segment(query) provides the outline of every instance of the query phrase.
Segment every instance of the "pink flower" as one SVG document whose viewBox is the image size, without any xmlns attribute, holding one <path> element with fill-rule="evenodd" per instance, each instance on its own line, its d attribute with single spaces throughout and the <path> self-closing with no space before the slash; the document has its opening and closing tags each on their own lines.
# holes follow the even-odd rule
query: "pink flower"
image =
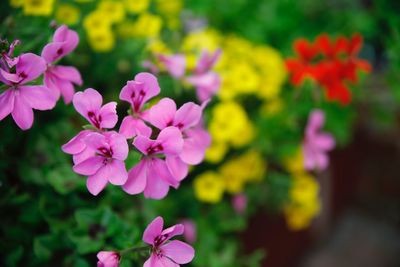
<svg viewBox="0 0 400 267">
<path fill-rule="evenodd" d="M 84 137 L 83 141 L 94 153 L 93 155 L 73 166 L 73 169 L 76 173 L 89 176 L 87 180 L 87 187 L 90 193 L 96 195 L 100 193 L 109 182 L 115 185 L 122 185 L 126 182 L 128 175 L 126 170 L 124 161 L 127 157 L 128 153 L 128 145 L 125 137 L 113 131 L 102 133 L 93 132 Z"/>
<path fill-rule="evenodd" d="M 46 61 L 48 65 L 47 69 L 44 75 L 44 84 L 53 91 L 57 99 L 62 95 L 66 104 L 71 102 L 74 94 L 74 84 L 78 85 L 82 85 L 82 81 L 80 73 L 75 67 L 69 66 L 53 66 L 52 64 L 66 55 L 70 53 L 75 49 L 79 42 L 79 37 L 77 33 L 66 26 L 62 25 L 54 32 L 53 41 L 45 46 L 42 51 L 42 56 Z"/>
<path fill-rule="evenodd" d="M 206 148 L 210 145 L 211 139 L 207 131 L 202 128 L 199 123 L 201 119 L 203 107 L 191 102 L 185 104 L 177 110 L 175 102 L 169 98 L 163 98 L 155 105 L 151 107 L 147 116 L 150 123 L 159 129 L 163 129 L 169 126 L 174 126 L 181 130 L 184 138 L 184 143 L 181 154 L 165 158 L 167 165 L 170 171 L 177 180 L 180 181 L 186 177 L 188 172 L 188 164 L 193 165 L 198 164 L 203 160 Z"/>
<path fill-rule="evenodd" d="M 194 221 L 189 219 L 185 219 L 181 221 L 181 222 L 184 227 L 184 232 L 183 234 L 186 241 L 192 244 L 196 241 L 197 237 L 197 234 L 196 225 Z"/>
<path fill-rule="evenodd" d="M 218 60 L 222 52 L 222 49 L 218 49 L 211 54 L 208 51 L 204 50 L 200 56 L 198 61 L 193 75 L 187 77 L 186 81 L 196 87 L 196 91 L 197 97 L 201 103 L 211 98 L 218 90 L 220 88 L 221 82 L 220 76 L 215 72 L 211 71 L 211 70 Z"/>
<path fill-rule="evenodd" d="M 98 261 L 97 263 L 97 267 L 118 267 L 119 265 L 120 256 L 118 252 L 110 251 L 100 251 L 97 255 Z"/>
<path fill-rule="evenodd" d="M 232 199 L 232 205 L 235 210 L 238 214 L 243 214 L 245 211 L 247 207 L 247 196 L 244 194 L 236 194 L 238 195 L 234 195 Z"/>
<path fill-rule="evenodd" d="M 134 140 L 133 145 L 144 155 L 139 163 L 129 171 L 127 182 L 123 185 L 123 189 L 130 194 L 137 194 L 144 192 L 145 198 L 161 199 L 165 197 L 169 190 L 169 186 L 178 187 L 179 183 L 171 174 L 167 167 L 166 162 L 157 156 L 162 155 L 166 157 L 174 156 L 180 153 L 182 149 L 183 143 L 181 132 L 176 127 L 167 127 L 160 132 L 156 140 L 152 140 L 145 136 L 141 135 L 137 136 Z"/>
<path fill-rule="evenodd" d="M 116 108 L 117 102 L 112 102 L 108 103 L 103 106 L 102 105 L 103 100 L 101 95 L 95 90 L 91 88 L 87 88 L 84 92 L 78 92 L 74 95 L 73 100 L 73 104 L 76 110 L 85 118 L 86 118 L 91 125 L 100 130 L 113 128 L 118 121 L 118 117 L 116 113 Z"/>
<path fill-rule="evenodd" d="M 335 141 L 332 135 L 328 133 L 324 133 L 320 131 L 324 124 L 325 116 L 323 110 L 313 110 L 310 114 L 307 126 L 306 125 L 305 136 L 303 143 L 304 162 L 306 170 L 322 170 L 326 169 L 329 163 L 327 152 L 333 149 L 335 145 Z"/>
<path fill-rule="evenodd" d="M 94 133 L 94 131 L 90 130 L 84 130 L 80 132 L 67 143 L 62 146 L 62 149 L 65 153 L 73 155 L 73 160 L 74 164 L 77 164 L 81 162 L 94 155 L 95 151 L 89 147 L 88 147 L 84 141 L 87 136 L 92 133 Z"/>
<path fill-rule="evenodd" d="M 21 54 L 14 62 L 15 64 L 15 73 L 10 73 L 8 69 L 0 69 L 0 80 L 9 87 L 8 89 L 0 95 L 0 121 L 2 120 L 11 113 L 12 116 L 17 125 L 23 130 L 31 128 L 34 119 L 33 116 L 33 109 L 42 110 L 49 110 L 55 107 L 56 101 L 51 91 L 47 87 L 40 85 L 25 85 L 25 84 L 38 78 L 46 69 L 46 64 L 43 58 L 31 53 Z"/>
<path fill-rule="evenodd" d="M 189 245 L 181 241 L 175 240 L 169 241 L 172 237 L 183 234 L 184 230 L 184 226 L 182 224 L 178 224 L 163 230 L 163 218 L 157 217 L 147 227 L 143 235 L 143 241 L 152 246 L 152 252 L 150 258 L 144 263 L 143 267 L 158 267 L 163 266 L 174 267 L 178 267 L 182 264 L 187 264 L 193 260 L 195 253 L 194 249 Z"/>
<path fill-rule="evenodd" d="M 185 73 L 186 65 L 186 59 L 184 55 L 183 54 L 165 55 L 159 54 L 157 57 L 160 62 L 164 65 L 168 73 L 173 77 L 177 79 L 179 79 L 183 77 Z"/>
<path fill-rule="evenodd" d="M 127 138 L 131 138 L 139 134 L 147 136 L 150 136 L 152 130 L 142 121 L 142 116 L 144 116 L 144 112 L 142 110 L 144 104 L 149 100 L 160 93 L 160 88 L 156 77 L 149 73 L 142 72 L 135 76 L 135 80 L 127 82 L 127 85 L 122 88 L 119 98 L 131 104 L 133 114 L 125 117 L 122 122 L 119 132 Z"/>
</svg>

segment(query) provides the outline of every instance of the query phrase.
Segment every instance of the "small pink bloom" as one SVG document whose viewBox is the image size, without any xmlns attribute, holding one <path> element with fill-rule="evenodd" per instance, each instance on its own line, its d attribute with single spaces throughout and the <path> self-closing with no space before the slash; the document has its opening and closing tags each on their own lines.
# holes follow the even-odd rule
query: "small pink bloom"
<svg viewBox="0 0 400 267">
<path fill-rule="evenodd" d="M 66 26 L 62 25 L 56 30 L 52 41 L 43 48 L 42 52 L 42 56 L 46 61 L 48 65 L 47 69 L 44 75 L 44 82 L 46 86 L 52 90 L 57 99 L 62 95 L 66 104 L 70 103 L 73 97 L 75 91 L 74 84 L 78 85 L 82 85 L 82 81 L 80 73 L 75 67 L 69 66 L 55 66 L 51 64 L 70 53 L 75 49 L 79 42 L 79 37 L 77 33 Z"/>
<path fill-rule="evenodd" d="M 184 55 L 183 54 L 165 55 L 159 54 L 158 56 L 158 60 L 164 65 L 170 75 L 175 78 L 178 79 L 182 78 L 184 76 L 186 68 L 186 59 Z"/>
<path fill-rule="evenodd" d="M 197 234 L 196 225 L 194 221 L 189 219 L 185 219 L 181 221 L 181 222 L 184 227 L 184 234 L 183 234 L 186 241 L 192 244 L 195 243 L 195 242 L 197 238 Z"/>
<path fill-rule="evenodd" d="M 142 67 L 148 70 L 153 74 L 157 74 L 161 71 L 159 69 L 155 64 L 148 60 L 146 60 L 142 62 Z"/>
<path fill-rule="evenodd" d="M 327 152 L 333 149 L 335 145 L 335 141 L 332 135 L 328 133 L 319 132 L 324 125 L 325 117 L 323 110 L 313 110 L 310 114 L 307 126 L 306 125 L 305 136 L 303 143 L 304 162 L 306 170 L 323 170 L 327 168 L 329 163 Z"/>
<path fill-rule="evenodd" d="M 167 158 L 178 154 L 182 151 L 183 141 L 181 133 L 176 127 L 167 127 L 160 132 L 156 140 L 152 140 L 145 136 L 139 135 L 134 140 L 133 145 L 144 155 L 140 162 L 129 171 L 128 180 L 123 186 L 123 189 L 130 194 L 138 194 L 144 191 L 144 196 L 147 198 L 160 199 L 165 197 L 169 190 L 169 186 L 178 187 L 179 183 L 171 174 L 167 167 L 166 162 L 156 155 L 163 155 Z"/>
<path fill-rule="evenodd" d="M 181 241 L 175 240 L 169 241 L 172 237 L 183 234 L 184 230 L 184 226 L 181 224 L 175 225 L 164 230 L 163 227 L 164 222 L 162 217 L 157 217 L 147 227 L 143 235 L 143 241 L 152 246 L 152 252 L 150 258 L 144 263 L 143 267 L 156 267 L 163 266 L 178 267 L 182 264 L 187 264 L 193 260 L 195 253 L 194 249 L 189 245 Z"/>
<path fill-rule="evenodd" d="M 243 214 L 245 211 L 247 207 L 247 196 L 244 194 L 236 194 L 238 195 L 233 196 L 232 201 L 232 205 L 235 210 L 238 214 Z"/>
<path fill-rule="evenodd" d="M 118 120 L 118 117 L 116 111 L 117 102 L 110 102 L 102 106 L 103 99 L 101 95 L 95 89 L 89 88 L 84 91 L 76 93 L 73 98 L 73 104 L 76 110 L 85 118 L 86 118 L 91 125 L 100 130 L 103 129 L 109 129 L 114 127 Z"/>
<path fill-rule="evenodd" d="M 100 251 L 97 255 L 98 260 L 97 265 L 97 267 L 117 267 L 119 266 L 120 256 L 118 252 L 110 251 Z"/>
<path fill-rule="evenodd" d="M 146 125 L 145 124 L 142 119 L 145 113 L 142 109 L 144 104 L 149 100 L 160 93 L 160 88 L 156 77 L 149 73 L 142 72 L 136 75 L 134 81 L 128 81 L 126 86 L 123 87 L 120 94 L 120 99 L 130 103 L 132 108 L 133 114 L 125 117 L 122 122 L 119 132 L 127 138 L 132 138 L 138 134 L 147 136 L 149 137 L 151 133 L 151 128 Z"/>
<path fill-rule="evenodd" d="M 10 87 L 0 95 L 0 121 L 2 120 L 11 113 L 12 116 L 17 125 L 23 130 L 31 128 L 34 119 L 32 109 L 43 110 L 49 110 L 55 107 L 56 101 L 51 91 L 47 87 L 39 85 L 25 85 L 25 84 L 38 78 L 46 69 L 46 64 L 43 58 L 31 53 L 27 53 L 19 56 L 16 62 L 15 69 L 15 73 L 10 73 L 8 69 L 0 69 L 0 80 Z"/>
<path fill-rule="evenodd" d="M 217 49 L 212 54 L 207 51 L 208 50 L 203 50 L 198 61 L 195 69 L 195 73 L 198 74 L 202 74 L 212 69 L 217 62 L 220 57 L 222 53 L 222 51 L 221 49 Z"/>
<path fill-rule="evenodd" d="M 87 146 L 95 152 L 95 155 L 91 156 L 75 165 L 73 168 L 76 173 L 88 176 L 87 185 L 88 191 L 94 195 L 99 194 L 109 182 L 115 185 L 122 185 L 126 182 L 128 175 L 126 170 L 124 161 L 127 157 L 128 153 L 128 145 L 125 137 L 113 131 L 102 133 L 95 132 L 88 134 L 83 140 Z"/>
</svg>

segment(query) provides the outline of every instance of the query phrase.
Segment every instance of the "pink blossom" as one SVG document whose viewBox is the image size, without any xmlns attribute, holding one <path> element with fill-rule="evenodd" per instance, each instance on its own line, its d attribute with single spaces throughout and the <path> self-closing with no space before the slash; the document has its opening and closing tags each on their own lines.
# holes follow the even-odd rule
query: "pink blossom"
<svg viewBox="0 0 400 267">
<path fill-rule="evenodd" d="M 174 126 L 181 130 L 183 135 L 184 143 L 181 154 L 165 158 L 169 169 L 175 178 L 180 181 L 186 177 L 188 172 L 188 164 L 193 165 L 198 164 L 203 160 L 206 148 L 210 145 L 211 139 L 207 131 L 199 123 L 201 119 L 203 107 L 191 102 L 185 104 L 177 110 L 175 102 L 169 98 L 163 98 L 149 110 L 148 119 L 150 123 L 159 129 L 163 129 L 169 126 Z"/>
<path fill-rule="evenodd" d="M 243 214 L 245 211 L 247 207 L 247 196 L 244 194 L 236 194 L 238 195 L 234 195 L 232 199 L 232 205 L 235 210 L 238 214 Z"/>
<path fill-rule="evenodd" d="M 160 62 L 164 65 L 168 73 L 173 77 L 177 79 L 179 79 L 183 77 L 185 73 L 186 67 L 186 59 L 184 55 L 182 54 L 167 55 L 159 54 L 157 57 Z"/>
<path fill-rule="evenodd" d="M 44 75 L 44 84 L 53 91 L 57 99 L 62 95 L 66 104 L 71 102 L 74 94 L 74 84 L 78 85 L 82 85 L 82 81 L 80 73 L 75 67 L 69 66 L 55 66 L 51 64 L 70 53 L 75 49 L 79 42 L 79 37 L 77 33 L 66 26 L 62 25 L 56 30 L 52 41 L 43 48 L 42 52 L 42 56 L 47 62 L 48 66 Z"/>
<path fill-rule="evenodd" d="M 0 80 L 9 87 L 8 89 L 0 95 L 0 121 L 2 120 L 11 113 L 12 116 L 17 125 L 23 130 L 31 128 L 34 119 L 33 116 L 33 109 L 42 110 L 49 110 L 55 107 L 56 101 L 51 91 L 46 86 L 40 85 L 25 85 L 25 84 L 38 78 L 46 69 L 46 63 L 44 59 L 32 53 L 27 53 L 19 56 L 17 59 L 13 60 L 13 65 L 15 62 L 15 73 L 11 73 L 9 69 L 0 69 Z"/>
<path fill-rule="evenodd" d="M 144 155 L 139 163 L 129 171 L 127 182 L 123 185 L 123 189 L 130 194 L 137 194 L 144 192 L 145 198 L 161 199 L 165 197 L 169 190 L 169 186 L 176 188 L 179 186 L 179 182 L 172 176 L 164 160 L 156 156 L 162 155 L 166 157 L 175 156 L 181 152 L 183 145 L 183 141 L 181 133 L 176 127 L 167 127 L 160 132 L 156 140 L 152 140 L 145 136 L 141 135 L 137 136 L 134 140 L 133 145 Z"/>
<path fill-rule="evenodd" d="M 122 185 L 126 182 L 128 175 L 126 170 L 124 161 L 127 157 L 128 153 L 128 145 L 125 137 L 113 131 L 100 133 L 93 132 L 84 137 L 83 141 L 94 153 L 93 155 L 73 166 L 73 170 L 79 174 L 88 176 L 87 185 L 88 191 L 94 195 L 99 194 L 109 182 L 115 185 Z"/>
<path fill-rule="evenodd" d="M 100 251 L 97 255 L 98 260 L 97 265 L 97 267 L 119 267 L 120 255 L 118 252 L 110 251 Z"/>
<path fill-rule="evenodd" d="M 306 125 L 305 136 L 303 143 L 304 162 L 306 170 L 323 170 L 327 168 L 329 163 L 327 152 L 333 149 L 335 145 L 335 141 L 332 135 L 328 133 L 319 132 L 324 125 L 325 117 L 323 110 L 313 110 L 310 114 L 307 126 Z"/>
<path fill-rule="evenodd" d="M 133 114 L 125 117 L 122 122 L 119 132 L 127 138 L 131 138 L 139 134 L 147 136 L 150 136 L 152 130 L 143 122 L 142 117 L 144 116 L 144 112 L 142 110 L 144 104 L 149 100 L 160 93 L 160 88 L 156 77 L 149 73 L 142 72 L 136 75 L 134 81 L 128 81 L 126 85 L 122 89 L 119 98 L 131 104 Z"/>
<path fill-rule="evenodd" d="M 201 103 L 211 98 L 219 89 L 221 84 L 221 80 L 219 75 L 211 70 L 218 60 L 222 52 L 222 49 L 218 49 L 211 54 L 208 51 L 204 50 L 201 54 L 197 63 L 194 73 L 186 78 L 186 81 L 196 87 L 196 91 L 197 97 Z"/>
<path fill-rule="evenodd" d="M 195 243 L 195 242 L 197 238 L 197 234 L 196 225 L 194 221 L 189 219 L 185 219 L 181 221 L 181 223 L 184 227 L 184 232 L 183 234 L 186 241 L 192 244 Z"/>
<path fill-rule="evenodd" d="M 73 155 L 73 160 L 74 164 L 77 164 L 81 162 L 94 155 L 95 151 L 88 146 L 86 144 L 84 141 L 86 137 L 90 134 L 94 132 L 95 131 L 89 130 L 84 130 L 80 132 L 67 143 L 62 146 L 62 149 L 65 153 Z"/>
<path fill-rule="evenodd" d="M 178 224 L 163 230 L 163 226 L 164 222 L 162 217 L 157 217 L 147 227 L 143 235 L 143 241 L 152 246 L 152 250 L 150 258 L 144 263 L 143 267 L 156 267 L 163 266 L 178 267 L 182 264 L 187 264 L 193 260 L 195 253 L 194 249 L 190 245 L 178 240 L 169 241 L 174 236 L 183 234 L 184 230 L 184 226 L 182 224 Z"/>
<path fill-rule="evenodd" d="M 113 128 L 118 121 L 118 117 L 116 113 L 116 102 L 110 102 L 102 106 L 103 100 L 101 94 L 91 88 L 89 88 L 84 91 L 76 93 L 73 98 L 73 104 L 76 110 L 85 118 L 86 118 L 91 125 L 100 130 Z"/>
</svg>

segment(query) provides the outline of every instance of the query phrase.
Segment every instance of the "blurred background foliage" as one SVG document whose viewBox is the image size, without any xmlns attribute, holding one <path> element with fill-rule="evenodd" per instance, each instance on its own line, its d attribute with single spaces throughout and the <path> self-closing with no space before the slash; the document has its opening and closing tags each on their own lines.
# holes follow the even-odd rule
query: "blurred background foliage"
<svg viewBox="0 0 400 267">
<path fill-rule="evenodd" d="M 9 40 L 20 39 L 22 43 L 16 52 L 32 51 L 39 54 L 42 48 L 50 39 L 54 30 L 49 26 L 54 19 L 66 24 L 72 15 L 58 14 L 61 5 L 74 7 L 71 26 L 82 36 L 77 50 L 61 62 L 75 66 L 81 71 L 84 82 L 83 88 L 92 87 L 101 91 L 106 101 L 116 100 L 123 85 L 142 69 L 141 62 L 159 49 L 151 46 L 159 39 L 168 45 L 170 51 L 179 52 L 190 27 L 206 26 L 219 32 L 219 37 L 238 36 L 253 46 L 268 46 L 277 50 L 282 58 L 293 56 L 292 43 L 301 36 L 312 40 L 318 35 L 325 32 L 333 36 L 361 33 L 365 42 L 361 55 L 373 64 L 374 72 L 352 89 L 355 96 L 354 103 L 345 107 L 338 104 L 314 99 L 315 84 L 307 83 L 296 90 L 285 81 L 279 93 L 284 105 L 278 112 L 264 113 L 259 111 L 263 104 L 271 101 L 248 94 L 237 98 L 257 132 L 253 140 L 241 147 L 232 147 L 221 162 L 225 163 L 249 151 L 257 150 L 269 168 L 262 168 L 262 183 L 252 182 L 242 189 L 247 196 L 248 204 L 246 211 L 240 214 L 231 207 L 232 196 L 227 194 L 214 204 L 198 201 L 192 181 L 207 170 L 223 172 L 220 160 L 208 162 L 194 168 L 189 176 L 177 191 L 172 190 L 163 201 L 147 200 L 140 196 L 129 196 L 116 187 L 109 187 L 98 197 L 90 196 L 85 186 L 85 179 L 72 171 L 70 157 L 62 152 L 60 147 L 76 134 L 84 122 L 72 107 L 60 102 L 52 112 L 36 112 L 34 128 L 26 132 L 19 131 L 9 117 L 0 123 L 0 196 L 1 266 L 92 266 L 96 263 L 95 254 L 100 250 L 126 248 L 140 243 L 142 233 L 146 225 L 157 215 L 162 215 L 170 225 L 185 219 L 192 219 L 197 226 L 196 256 L 192 266 L 258 266 L 261 258 L 268 255 L 260 250 L 244 255 L 239 233 L 246 229 L 248 217 L 263 209 L 278 213 L 283 212 L 290 196 L 294 174 L 282 164 L 288 157 L 294 157 L 303 137 L 303 130 L 310 110 L 316 107 L 322 108 L 327 116 L 325 130 L 332 133 L 340 146 L 346 145 L 352 138 L 353 129 L 360 114 L 366 114 L 370 124 L 381 130 L 390 130 L 396 126 L 400 99 L 400 1 L 378 0 L 348 1 L 342 0 L 318 1 L 270 0 L 266 1 L 226 0 L 174 0 L 167 4 L 160 1 L 139 1 L 126 18 L 112 25 L 112 40 L 96 39 L 84 25 L 88 15 L 99 6 L 97 1 L 71 1 L 41 0 L 37 2 L 53 6 L 47 15 L 33 16 L 24 5 L 31 0 L 13 0 L 0 2 L 0 38 Z M 179 103 L 195 99 L 193 90 L 186 90 L 166 75 L 160 74 L 161 96 L 172 96 Z M 146 255 L 132 255 L 131 261 L 123 259 L 120 266 L 140 266 Z M 215 99 L 206 112 L 206 121 L 213 121 L 213 108 L 222 102 Z M 123 114 L 128 107 L 120 102 L 117 113 Z M 138 159 L 128 158 L 127 166 L 133 166 Z M 104 20 L 113 15 L 106 8 Z M 155 18 L 142 18 L 143 14 L 154 14 Z M 97 46 L 109 42 L 110 49 Z M 246 168 L 240 160 L 236 168 Z M 231 58 L 231 64 L 235 64 L 235 58 Z M 243 83 L 249 81 L 244 76 Z"/>
</svg>

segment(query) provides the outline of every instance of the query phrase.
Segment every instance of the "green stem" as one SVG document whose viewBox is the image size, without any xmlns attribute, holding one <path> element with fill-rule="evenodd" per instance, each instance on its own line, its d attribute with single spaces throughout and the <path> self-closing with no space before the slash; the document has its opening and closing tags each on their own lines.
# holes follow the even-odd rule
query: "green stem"
<svg viewBox="0 0 400 267">
<path fill-rule="evenodd" d="M 149 250 L 149 246 L 148 245 L 144 245 L 144 246 L 133 247 L 119 251 L 120 255 L 126 254 L 132 252 L 137 252 L 147 250 Z"/>
</svg>

